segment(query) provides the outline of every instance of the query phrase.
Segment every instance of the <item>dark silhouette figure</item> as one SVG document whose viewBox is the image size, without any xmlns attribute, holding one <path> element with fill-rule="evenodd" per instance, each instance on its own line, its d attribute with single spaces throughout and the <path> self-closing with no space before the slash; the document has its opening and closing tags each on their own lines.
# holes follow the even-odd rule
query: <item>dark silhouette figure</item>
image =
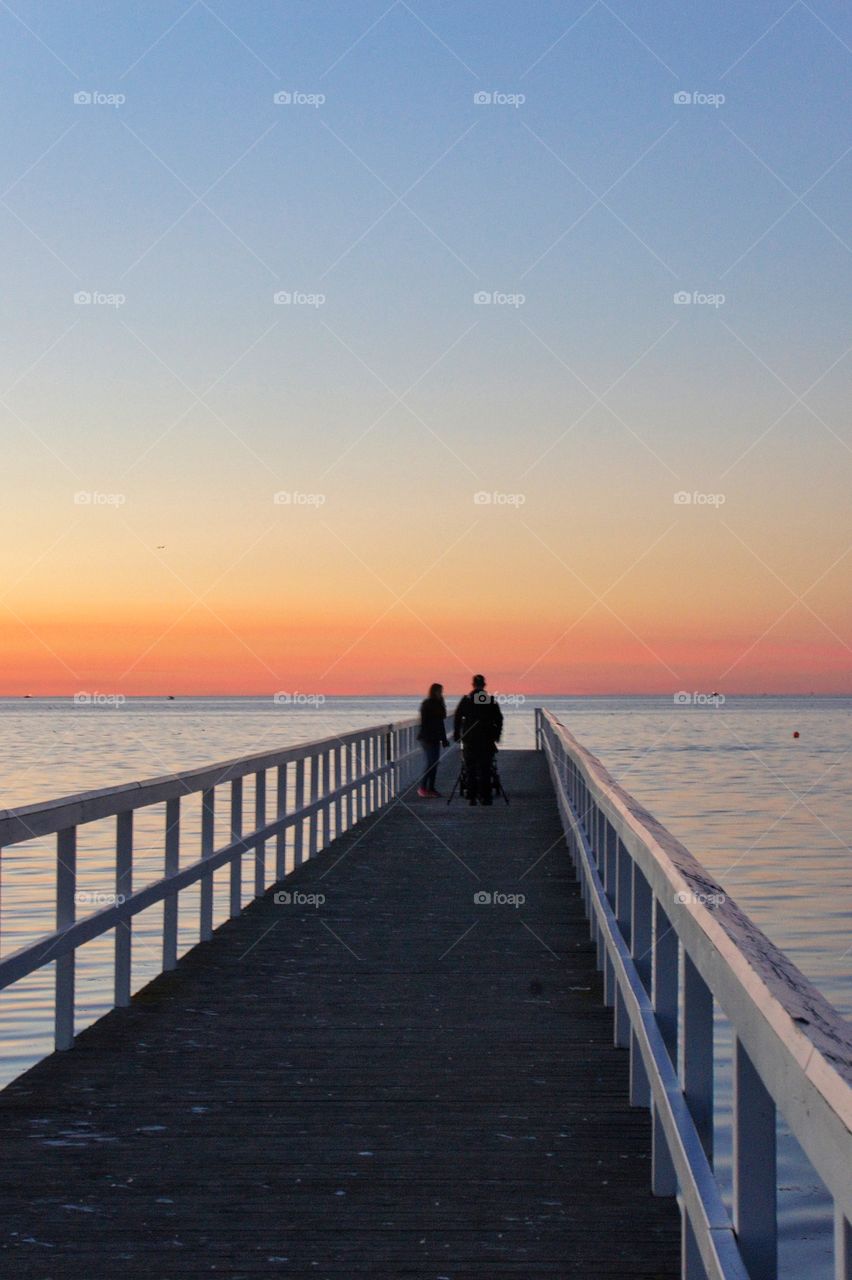
<svg viewBox="0 0 852 1280">
<path fill-rule="evenodd" d="M 420 705 L 420 726 L 418 737 L 425 755 L 426 769 L 418 788 L 418 795 L 423 798 L 436 798 L 441 795 L 436 789 L 437 770 L 442 746 L 447 748 L 449 744 L 446 736 L 445 723 L 447 712 L 443 696 L 443 685 L 436 683 L 431 685 L 427 698 Z"/>
<path fill-rule="evenodd" d="M 455 711 L 454 724 L 454 741 L 461 742 L 467 779 L 469 804 L 492 804 L 491 772 L 493 760 L 502 731 L 504 717 L 494 698 L 485 691 L 485 676 L 475 675 L 472 681 L 472 690 L 461 699 Z"/>
</svg>

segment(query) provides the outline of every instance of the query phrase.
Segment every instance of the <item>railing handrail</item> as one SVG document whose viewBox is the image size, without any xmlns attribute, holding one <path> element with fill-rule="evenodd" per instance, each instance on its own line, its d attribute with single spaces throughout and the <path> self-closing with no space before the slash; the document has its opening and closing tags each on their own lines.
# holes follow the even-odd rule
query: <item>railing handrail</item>
<svg viewBox="0 0 852 1280">
<path fill-rule="evenodd" d="M 785 1042 L 784 1048 L 803 1073 L 820 1061 L 816 1074 L 821 1086 L 828 1086 L 832 1076 L 836 1082 L 829 1105 L 841 1116 L 846 1129 L 852 1131 L 852 1026 L 777 945 L 773 943 L 692 854 L 672 833 L 613 778 L 603 763 L 586 748 L 550 712 L 543 711 L 576 760 L 582 762 L 612 820 L 623 840 L 629 832 L 644 844 L 672 893 L 669 916 L 678 934 L 677 919 L 687 915 L 727 961 L 750 999 Z M 679 893 L 694 895 L 683 903 L 676 899 Z M 707 975 L 712 990 L 712 975 Z"/>
<path fill-rule="evenodd" d="M 691 992 L 709 991 L 731 1023 L 740 1060 L 739 1085 L 758 1103 L 763 1095 L 781 1113 L 834 1200 L 837 1217 L 837 1276 L 847 1278 L 852 1204 L 852 1026 L 729 896 L 687 848 L 614 779 L 605 766 L 549 711 L 537 707 L 537 744 L 547 751 L 561 808 L 568 807 L 566 830 L 572 828 L 594 932 L 603 958 L 609 1002 L 616 1007 L 616 1034 L 624 1044 L 626 1016 L 633 1024 L 628 1039 L 633 1055 L 643 1038 L 641 1019 L 649 1015 L 662 1030 L 675 1071 L 685 1043 L 678 1048 L 678 946 L 690 964 Z M 705 1059 L 701 1104 L 706 1113 L 708 1087 L 712 1130 L 712 1006 L 703 1005 L 699 1048 Z M 761 1267 L 772 1251 L 760 1240 L 755 1247 L 755 1275 L 770 1274 Z M 770 1136 L 768 1115 L 764 1118 L 774 1174 L 774 1119 Z M 661 971 L 663 991 L 659 997 L 657 964 L 671 967 L 674 956 L 675 975 Z M 634 914 L 641 900 L 645 917 L 652 908 L 653 928 Z M 668 944 L 658 933 L 660 926 L 674 933 Z M 636 940 L 641 931 L 644 955 L 637 955 Z M 710 1053 L 710 1083 L 706 1081 L 706 1054 Z M 652 993 L 649 954 L 653 954 L 653 998 Z M 640 1010 L 635 991 L 639 991 L 646 1007 Z M 684 1019 L 697 1016 L 684 1005 Z M 634 937 L 626 945 L 622 931 Z"/>
<path fill-rule="evenodd" d="M 115 946 L 115 1006 L 129 1005 L 132 988 L 132 918 L 154 904 L 163 903 L 162 970 L 174 969 L 178 958 L 180 892 L 198 885 L 199 941 L 209 941 L 214 932 L 214 872 L 230 868 L 227 919 L 239 915 L 243 906 L 243 856 L 254 853 L 253 898 L 261 896 L 270 886 L 266 855 L 267 844 L 274 843 L 274 879 L 277 884 L 288 874 L 288 833 L 292 830 L 292 869 L 314 856 L 340 834 L 403 794 L 418 776 L 417 717 L 396 722 L 375 724 L 341 734 L 130 783 L 25 806 L 0 814 L 0 848 L 51 834 L 56 836 L 55 927 L 0 959 L 0 991 L 51 962 L 55 970 L 55 1048 L 68 1050 L 74 1043 L 76 949 L 97 937 L 113 931 Z M 111 818 L 115 820 L 114 891 L 102 895 L 109 905 L 77 918 L 77 827 Z M 134 884 L 134 814 L 154 806 L 163 811 L 163 874 L 138 886 Z M 182 860 L 181 801 L 200 794 L 200 829 L 189 832 L 198 852 L 189 863 Z M 230 795 L 225 842 L 216 847 L 217 788 L 224 786 Z M 253 821 L 245 813 L 243 780 L 254 774 Z M 268 773 L 274 773 L 274 787 L 267 789 Z M 146 858 L 146 875 L 150 877 L 150 859 Z"/>
<path fill-rule="evenodd" d="M 0 848 L 144 807 L 203 791 L 236 779 L 354 743 L 368 735 L 415 727 L 419 722 L 415 717 L 404 720 L 374 725 L 253 755 L 238 757 L 154 777 L 68 795 L 0 811 Z"/>
</svg>

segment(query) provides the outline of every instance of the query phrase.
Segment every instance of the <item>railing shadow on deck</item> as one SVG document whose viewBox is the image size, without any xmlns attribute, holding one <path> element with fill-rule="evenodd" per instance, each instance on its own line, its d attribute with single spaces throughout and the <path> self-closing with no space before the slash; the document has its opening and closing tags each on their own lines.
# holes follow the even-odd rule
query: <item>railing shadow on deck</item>
<svg viewBox="0 0 852 1280">
<path fill-rule="evenodd" d="M 605 1002 L 614 1009 L 614 1041 L 630 1051 L 631 1102 L 650 1107 L 653 1124 L 652 1184 L 656 1195 L 678 1195 L 682 1216 L 682 1275 L 685 1280 L 775 1280 L 777 1273 L 776 1110 L 783 1117 L 835 1202 L 835 1280 L 852 1280 L 852 1027 L 727 895 L 686 848 L 612 778 L 605 768 L 550 712 L 536 708 L 536 744 L 548 759 L 568 846 L 578 874 L 603 977 Z M 733 1028 L 733 1218 L 727 1211 L 713 1169 L 713 1002 L 717 1002 Z"/>
</svg>

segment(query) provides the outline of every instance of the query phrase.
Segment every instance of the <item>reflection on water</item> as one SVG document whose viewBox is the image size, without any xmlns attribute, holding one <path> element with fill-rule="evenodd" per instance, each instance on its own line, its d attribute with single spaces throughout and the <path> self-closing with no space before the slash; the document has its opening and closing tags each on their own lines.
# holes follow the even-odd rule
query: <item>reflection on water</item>
<svg viewBox="0 0 852 1280">
<path fill-rule="evenodd" d="M 723 705 L 678 705 L 668 698 L 543 698 L 505 706 L 507 747 L 533 745 L 532 708 L 536 701 L 551 708 L 609 770 L 684 842 L 750 915 L 847 1017 L 852 1013 L 852 853 L 852 818 L 847 800 L 852 699 L 733 698 Z M 0 809 L 285 746 L 415 714 L 418 697 L 404 698 L 335 698 L 318 707 L 278 705 L 271 699 L 135 699 L 122 706 L 74 706 L 72 700 L 0 699 Z M 829 1278 L 831 1270 L 825 1194 L 792 1139 L 782 1133 L 779 1152 L 782 1222 L 782 1275 Z M 55 850 L 52 841 L 33 841 L 3 851 L 0 950 L 4 956 L 52 925 Z M 53 975 L 47 968 L 0 995 L 0 1022 L 4 1043 L 3 1083 L 49 1051 Z M 113 939 L 107 936 L 87 944 L 78 954 L 78 1027 L 84 1026 L 110 1007 Z M 80 830 L 79 888 L 94 895 L 114 888 L 114 830 L 103 822 Z M 136 818 L 134 880 L 136 887 L 162 874 L 162 807 Z M 157 905 L 134 919 L 134 988 L 158 973 L 162 907 Z M 730 1106 L 730 1032 L 720 1017 L 717 1029 L 717 1095 L 724 1107 Z M 198 801 L 189 800 L 182 821 L 182 861 L 195 860 L 200 835 Z M 181 951 L 197 938 L 198 887 L 181 895 Z M 730 1139 L 723 1116 L 717 1135 L 719 1174 L 730 1180 Z M 216 876 L 217 920 L 225 917 L 228 872 Z M 225 836 L 224 804 L 217 815 L 217 838 Z M 245 812 L 254 811 L 250 783 L 246 782 Z"/>
</svg>

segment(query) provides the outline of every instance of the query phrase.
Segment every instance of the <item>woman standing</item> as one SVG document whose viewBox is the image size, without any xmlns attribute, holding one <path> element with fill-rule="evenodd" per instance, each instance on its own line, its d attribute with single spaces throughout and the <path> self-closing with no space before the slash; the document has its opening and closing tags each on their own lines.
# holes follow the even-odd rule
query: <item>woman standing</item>
<svg viewBox="0 0 852 1280">
<path fill-rule="evenodd" d="M 443 685 L 436 683 L 431 685 L 426 699 L 420 705 L 420 726 L 418 738 L 422 745 L 425 757 L 426 769 L 416 793 L 422 798 L 438 798 L 440 794 L 435 787 L 437 771 L 441 748 L 449 746 L 445 730 L 445 723 L 447 712 L 443 696 Z"/>
</svg>

